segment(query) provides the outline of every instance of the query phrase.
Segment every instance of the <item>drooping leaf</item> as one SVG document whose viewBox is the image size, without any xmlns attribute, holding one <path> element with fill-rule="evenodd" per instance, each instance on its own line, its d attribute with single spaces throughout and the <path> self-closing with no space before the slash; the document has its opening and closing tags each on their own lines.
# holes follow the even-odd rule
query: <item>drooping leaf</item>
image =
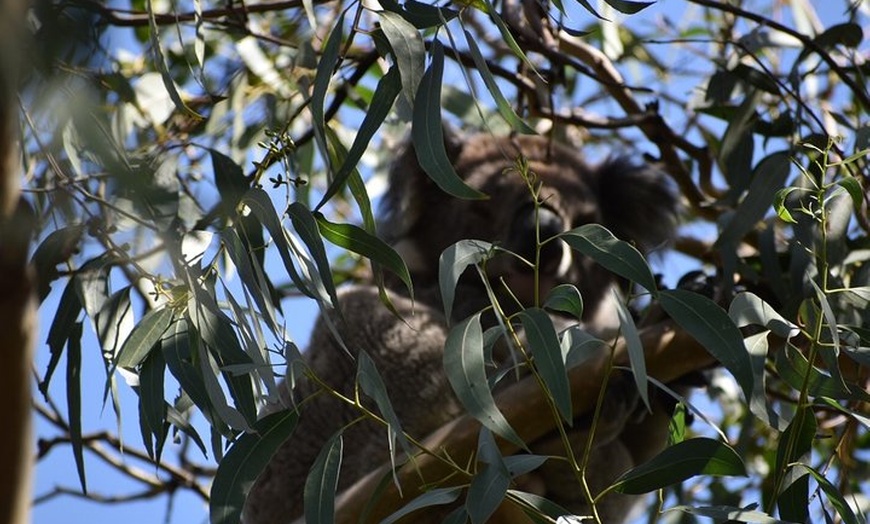
<svg viewBox="0 0 870 524">
<path fill-rule="evenodd" d="M 516 131 L 523 134 L 536 134 L 536 131 L 518 116 L 511 105 L 503 95 L 490 70 L 473 36 L 466 29 L 465 33 L 466 41 L 476 69 L 494 100 L 499 113 L 510 126 Z"/>
<path fill-rule="evenodd" d="M 681 289 L 661 290 L 658 298 L 663 309 L 683 328 L 690 334 L 733 375 L 742 389 L 746 399 L 751 399 L 754 386 L 754 381 L 751 361 L 744 347 L 743 338 L 740 332 L 722 308 L 708 298 L 696 293 Z"/>
<path fill-rule="evenodd" d="M 439 259 L 439 285 L 446 318 L 451 319 L 453 303 L 455 294 L 455 289 L 460 277 L 468 266 L 480 263 L 491 255 L 493 246 L 487 242 L 476 240 L 461 240 L 443 251 Z"/>
<path fill-rule="evenodd" d="M 163 308 L 149 311 L 139 322 L 127 338 L 116 357 L 116 365 L 119 367 L 132 368 L 140 364 L 168 329 L 174 317 L 174 312 L 171 308 L 165 307 Z"/>
<path fill-rule="evenodd" d="M 85 472 L 82 433 L 81 392 L 81 348 L 82 322 L 75 322 L 68 337 L 67 349 L 66 391 L 69 425 L 69 436 L 78 475 L 83 494 L 88 494 Z"/>
<path fill-rule="evenodd" d="M 381 28 L 390 44 L 401 78 L 401 84 L 402 90 L 409 103 L 413 104 L 419 86 L 425 70 L 425 45 L 419 32 L 415 26 L 409 22 L 401 15 L 388 11 L 382 11 L 378 13 Z"/>
<path fill-rule="evenodd" d="M 51 378 L 59 362 L 65 346 L 75 326 L 78 316 L 82 309 L 82 304 L 76 291 L 75 282 L 71 279 L 67 284 L 62 295 L 48 334 L 47 340 L 50 350 L 50 359 L 43 379 L 39 385 L 40 392 L 47 396 Z"/>
<path fill-rule="evenodd" d="M 338 303 L 330 266 L 315 217 L 307 207 L 298 202 L 292 202 L 287 210 L 295 229 L 313 257 L 320 279 L 320 283 L 325 289 L 334 306 Z"/>
<path fill-rule="evenodd" d="M 389 398 L 385 384 L 373 361 L 365 351 L 361 351 L 358 355 L 357 381 L 363 393 L 375 401 L 379 411 L 388 424 L 387 430 L 391 463 L 396 471 L 396 453 L 394 442 L 398 441 L 404 452 L 410 457 L 413 450 L 403 432 L 401 422 L 396 413 Z M 394 475 L 394 481 L 401 492 L 401 488 L 398 483 L 398 477 Z"/>
<path fill-rule="evenodd" d="M 620 331 L 626 344 L 633 376 L 640 397 L 649 412 L 651 410 L 649 399 L 648 382 L 648 377 L 646 369 L 644 348 L 630 311 L 627 306 L 617 295 L 615 301 L 620 324 Z"/>
<path fill-rule="evenodd" d="M 241 518 L 241 511 L 248 493 L 255 480 L 279 447 L 288 439 L 295 429 L 298 421 L 298 414 L 294 411 L 283 411 L 269 415 L 258 421 L 255 427 L 256 433 L 244 434 L 237 440 L 219 463 L 210 492 L 209 511 L 211 524 L 237 524 Z"/>
<path fill-rule="evenodd" d="M 537 308 L 528 308 L 518 314 L 528 341 L 528 348 L 534 359 L 534 365 L 540 374 L 564 421 L 571 424 L 573 420 L 570 385 L 568 381 L 567 372 L 562 355 L 559 341 L 551 319 L 544 310 Z"/>
<path fill-rule="evenodd" d="M 479 467 L 477 473 L 472 479 L 468 491 L 465 507 L 472 524 L 483 524 L 489 519 L 504 499 L 506 493 L 511 481 L 511 477 L 491 432 L 484 428 L 480 429 L 478 444 L 478 455 Z"/>
<path fill-rule="evenodd" d="M 143 360 L 139 375 L 139 406 L 140 426 L 149 430 L 143 433 L 144 443 L 146 447 L 155 461 L 159 463 L 166 433 L 166 404 L 164 400 L 164 374 L 166 366 L 162 351 L 157 350 L 152 352 Z M 152 448 L 152 436 L 157 441 Z"/>
<path fill-rule="evenodd" d="M 628 0 L 605 0 L 606 3 L 618 11 L 625 14 L 634 14 L 646 8 L 655 3 L 656 2 L 644 2 Z"/>
<path fill-rule="evenodd" d="M 304 490 L 304 512 L 306 521 L 327 524 L 335 521 L 335 498 L 338 485 L 338 476 L 342 457 L 343 445 L 343 439 L 340 432 L 331 437 L 329 441 L 325 443 L 314 463 L 306 480 Z"/>
<path fill-rule="evenodd" d="M 485 198 L 484 194 L 468 186 L 455 171 L 446 152 L 441 117 L 441 89 L 444 61 L 443 46 L 435 39 L 431 49 L 432 60 L 422 79 L 414 102 L 411 138 L 418 161 L 422 169 L 443 191 L 457 198 L 474 199 Z"/>
<path fill-rule="evenodd" d="M 342 37 L 344 16 L 343 10 L 335 23 L 323 47 L 321 56 L 316 68 L 315 78 L 313 83 L 311 99 L 310 103 L 314 137 L 322 155 L 329 168 L 329 158 L 325 132 L 325 100 L 330 81 L 339 61 L 339 54 Z"/>
<path fill-rule="evenodd" d="M 351 147 L 340 163 L 338 169 L 329 186 L 315 209 L 319 210 L 337 193 L 352 174 L 374 135 L 386 118 L 402 87 L 398 70 L 394 65 L 380 80 Z"/>
<path fill-rule="evenodd" d="M 493 432 L 520 447 L 525 448 L 525 445 L 498 409 L 488 385 L 485 367 L 483 338 L 480 320 L 480 314 L 476 314 L 450 329 L 445 345 L 444 358 L 444 370 L 455 393 L 470 414 Z"/>
</svg>

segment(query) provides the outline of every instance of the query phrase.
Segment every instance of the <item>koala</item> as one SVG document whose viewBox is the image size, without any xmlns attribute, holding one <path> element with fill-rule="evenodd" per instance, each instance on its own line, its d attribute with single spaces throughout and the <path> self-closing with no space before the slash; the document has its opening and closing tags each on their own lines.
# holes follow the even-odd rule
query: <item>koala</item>
<svg viewBox="0 0 870 524">
<path fill-rule="evenodd" d="M 374 361 L 405 431 L 419 440 L 464 412 L 452 391 L 442 367 L 443 348 L 450 326 L 490 304 L 483 281 L 469 270 L 458 283 L 451 320 L 444 317 L 438 284 L 438 264 L 442 251 L 461 239 L 487 240 L 534 261 L 536 226 L 542 239 L 591 222 L 599 223 L 646 253 L 667 243 L 675 231 L 677 200 L 662 172 L 618 156 L 590 167 L 577 151 L 539 136 L 495 137 L 484 133 L 462 138 L 448 132 L 444 144 L 455 170 L 467 184 L 489 196 L 483 200 L 460 200 L 443 193 L 420 168 L 413 147 L 408 143 L 390 168 L 388 193 L 384 196 L 382 234 L 406 260 L 414 283 L 414 300 L 399 282 L 386 282 L 397 316 L 382 305 L 376 285 L 356 285 L 339 291 L 339 313 L 329 317 L 341 334 L 345 347 L 335 341 L 325 319 L 317 321 L 306 357 L 311 370 L 333 389 L 353 398 L 357 364 L 344 347 L 354 354 L 364 350 Z M 360 418 L 357 411 L 328 394 L 318 394 L 318 385 L 303 381 L 291 392 L 286 388 L 285 407 L 305 401 L 294 435 L 280 447 L 257 480 L 246 501 L 242 520 L 248 524 L 288 523 L 303 515 L 303 488 L 308 472 L 323 444 L 344 426 L 344 452 L 338 488 L 339 492 L 390 459 L 384 427 Z M 658 452 L 665 444 L 668 414 L 660 412 L 638 418 L 637 395 L 629 381 L 613 380 L 595 438 L 590 483 L 595 494 L 626 470 Z M 576 284 L 584 299 L 583 325 L 592 332 L 607 333 L 619 324 L 612 302 L 613 289 L 622 285 L 613 274 L 553 241 L 540 252 L 540 292 L 542 296 L 559 283 Z M 514 257 L 499 256 L 487 262 L 486 274 L 492 288 L 507 303 L 534 304 L 533 271 Z M 551 460 L 534 473 L 538 493 L 580 515 L 589 514 L 582 491 L 569 468 L 561 461 Z M 543 202 L 536 221 L 531 193 L 519 174 L 509 169 L 522 154 L 542 185 L 540 198 Z M 598 508 L 603 522 L 623 522 L 631 505 L 620 495 L 611 495 Z M 563 455 L 558 435 L 530 444 L 534 453 Z M 582 450 L 590 434 L 579 420 L 571 436 L 576 450 Z"/>
</svg>

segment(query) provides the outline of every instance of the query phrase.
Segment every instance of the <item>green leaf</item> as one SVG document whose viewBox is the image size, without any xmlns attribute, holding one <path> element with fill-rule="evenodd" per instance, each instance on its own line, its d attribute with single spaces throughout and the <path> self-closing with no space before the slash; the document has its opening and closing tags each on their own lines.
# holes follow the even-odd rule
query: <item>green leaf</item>
<svg viewBox="0 0 870 524">
<path fill-rule="evenodd" d="M 845 389 L 839 381 L 834 379 L 814 366 L 810 366 L 805 356 L 787 345 L 781 350 L 775 353 L 775 368 L 782 379 L 791 387 L 799 391 L 805 386 L 810 397 L 824 396 L 840 400 L 847 400 L 870 401 L 870 396 L 860 388 L 856 388 L 852 391 Z"/>
<path fill-rule="evenodd" d="M 563 332 L 560 345 L 567 369 L 571 369 L 581 364 L 596 355 L 601 348 L 606 347 L 605 342 L 590 334 L 586 330 L 579 326 L 573 326 Z"/>
<path fill-rule="evenodd" d="M 547 516 L 555 520 L 571 514 L 572 512 L 538 495 L 533 494 L 516 490 L 508 490 L 508 496 L 512 499 L 520 501 L 527 507 L 532 508 L 539 513 Z"/>
<path fill-rule="evenodd" d="M 406 0 L 400 5 L 394 0 L 384 0 L 379 2 L 384 9 L 400 15 L 403 19 L 411 23 L 418 29 L 425 29 L 441 25 L 452 20 L 458 16 L 459 12 L 453 9 L 446 7 L 438 7 L 434 5 L 421 2 L 414 0 Z"/>
<path fill-rule="evenodd" d="M 792 215 L 786 204 L 788 196 L 793 192 L 799 190 L 799 188 L 791 187 L 780 189 L 774 196 L 774 201 L 773 203 L 774 209 L 780 219 L 788 223 L 797 224 L 797 220 Z"/>
<path fill-rule="evenodd" d="M 625 14 L 634 14 L 646 8 L 655 3 L 656 2 L 643 2 L 627 0 L 605 0 L 606 3 L 618 11 Z"/>
<path fill-rule="evenodd" d="M 260 188 L 253 188 L 247 192 L 242 199 L 242 203 L 247 206 L 269 233 L 278 250 L 288 274 L 296 288 L 302 293 L 310 298 L 324 302 L 329 303 L 330 299 L 328 295 L 316 295 L 300 276 L 295 267 L 285 232 L 267 193 Z"/>
<path fill-rule="evenodd" d="M 854 513 L 850 505 L 845 499 L 838 489 L 822 474 L 815 469 L 806 465 L 802 464 L 798 466 L 808 471 L 813 477 L 825 493 L 831 503 L 845 524 L 858 524 L 861 522 Z"/>
<path fill-rule="evenodd" d="M 511 105 L 503 95 L 490 70 L 478 46 L 474 37 L 468 30 L 464 31 L 469 51 L 475 64 L 475 68 L 480 75 L 496 104 L 499 113 L 510 126 L 516 131 L 523 134 L 537 134 L 535 130 L 531 127 L 516 114 Z"/>
<path fill-rule="evenodd" d="M 331 437 L 321 450 L 316 459 L 306 480 L 304 490 L 304 512 L 306 522 L 329 524 L 335 520 L 335 497 L 338 484 L 338 477 L 342 456 L 343 440 L 340 432 Z"/>
<path fill-rule="evenodd" d="M 444 250 L 439 259 L 439 285 L 446 318 L 450 321 L 455 293 L 455 289 L 459 279 L 468 266 L 479 263 L 491 256 L 493 247 L 490 243 L 478 240 L 461 240 Z"/>
<path fill-rule="evenodd" d="M 552 311 L 565 313 L 578 320 L 582 319 L 583 309 L 583 299 L 578 289 L 573 284 L 560 284 L 550 290 L 543 306 L 544 308 Z"/>
<path fill-rule="evenodd" d="M 358 355 L 357 381 L 363 393 L 376 402 L 379 411 L 388 424 L 387 429 L 391 463 L 395 473 L 396 467 L 394 441 L 398 441 L 406 455 L 411 456 L 413 450 L 403 432 L 401 423 L 390 401 L 385 384 L 372 359 L 365 351 L 360 351 Z M 398 478 L 394 472 L 394 479 L 399 490 Z"/>
<path fill-rule="evenodd" d="M 211 524 L 239 524 L 241 517 L 241 511 L 248 493 L 256 479 L 279 447 L 288 439 L 295 429 L 298 421 L 298 414 L 294 411 L 282 411 L 267 416 L 257 422 L 255 427 L 256 433 L 243 434 L 234 444 L 219 463 L 211 488 L 209 507 Z"/>
<path fill-rule="evenodd" d="M 184 103 L 172 78 L 159 38 L 159 31 L 152 3 L 152 0 L 146 0 L 146 7 L 148 14 L 150 33 L 150 43 L 155 65 L 161 76 L 164 85 L 170 98 L 178 110 L 184 114 L 194 117 L 198 120 L 202 119 L 203 117 L 191 109 Z"/>
<path fill-rule="evenodd" d="M 315 210 L 321 209 L 331 197 L 337 193 L 355 170 L 358 163 L 369 144 L 372 138 L 388 115 L 402 87 L 398 70 L 394 65 L 379 81 L 370 104 L 351 147 L 344 157 L 337 172 L 333 178 Z"/>
<path fill-rule="evenodd" d="M 808 476 L 791 467 L 792 463 L 800 461 L 808 461 L 817 428 L 815 416 L 810 406 L 799 406 L 791 422 L 779 439 L 776 452 L 775 472 L 776 484 L 780 492 L 776 494 L 777 506 L 781 517 L 787 520 L 797 522 L 806 522 L 808 518 L 809 492 Z"/>
<path fill-rule="evenodd" d="M 409 514 L 420 509 L 434 506 L 450 504 L 456 501 L 462 489 L 458 487 L 450 487 L 448 488 L 439 488 L 428 491 L 417 497 L 382 521 L 381 524 L 392 524 Z"/>
<path fill-rule="evenodd" d="M 247 289 L 251 298 L 257 306 L 270 329 L 277 333 L 281 331 L 278 321 L 276 312 L 270 299 L 268 285 L 265 280 L 261 267 L 255 268 L 250 252 L 246 249 L 235 227 L 226 227 L 221 233 L 222 244 L 239 273 L 240 280 Z"/>
<path fill-rule="evenodd" d="M 516 41 L 511 30 L 505 23 L 500 16 L 490 0 L 482 0 L 485 7 L 485 11 L 490 17 L 495 24 L 505 44 L 509 47 L 516 57 L 520 59 L 535 75 L 542 78 L 536 67 L 527 56 L 520 45 Z"/>
<path fill-rule="evenodd" d="M 169 307 L 149 311 L 139 322 L 127 338 L 116 357 L 116 365 L 125 368 L 132 368 L 140 364 L 165 333 L 172 322 L 175 312 Z"/>
<path fill-rule="evenodd" d="M 38 300 L 40 304 L 50 292 L 51 282 L 58 278 L 57 265 L 71 257 L 78 247 L 85 229 L 84 225 L 74 225 L 55 230 L 48 234 L 35 250 L 31 258 L 32 263 L 38 277 Z"/>
<path fill-rule="evenodd" d="M 509 472 L 511 478 L 516 478 L 531 472 L 537 469 L 547 461 L 550 457 L 542 455 L 524 454 L 520 454 L 502 457 L 503 461 Z"/>
<path fill-rule="evenodd" d="M 458 198 L 471 199 L 485 198 L 484 194 L 468 186 L 455 171 L 446 152 L 441 119 L 441 86 L 444 62 L 443 48 L 436 38 L 431 47 L 432 61 L 422 79 L 414 102 L 411 138 L 420 166 L 433 181 L 445 192 Z"/>
<path fill-rule="evenodd" d="M 507 468 L 504 463 L 499 449 L 491 432 L 484 428 L 480 429 L 478 444 L 478 460 L 480 464 L 478 472 L 472 479 L 467 493 L 466 504 L 466 510 L 472 524 L 485 523 L 503 501 L 511 481 L 511 477 Z"/>
<path fill-rule="evenodd" d="M 688 514 L 711 518 L 718 522 L 743 522 L 757 524 L 791 524 L 784 521 L 772 518 L 765 513 L 749 508 L 742 508 L 730 506 L 700 507 L 695 507 L 679 505 L 667 510 L 668 511 L 679 511 Z"/>
<path fill-rule="evenodd" d="M 863 204 L 863 191 L 860 184 L 856 178 L 849 176 L 850 177 L 841 178 L 835 182 L 848 192 L 853 203 L 853 208 L 856 212 L 860 212 Z"/>
<path fill-rule="evenodd" d="M 233 160 L 229 157 L 214 149 L 209 148 L 214 174 L 215 184 L 221 197 L 221 209 L 229 216 L 234 216 L 236 207 L 241 199 L 250 188 L 250 184 L 243 172 L 242 168 Z"/>
<path fill-rule="evenodd" d="M 322 284 L 334 305 L 338 303 L 329 262 L 320 234 L 317 221 L 311 211 L 300 202 L 294 202 L 289 205 L 287 210 L 295 230 L 313 257 Z"/>
<path fill-rule="evenodd" d="M 114 360 L 115 356 L 120 349 L 122 341 L 125 341 L 135 326 L 135 320 L 130 297 L 131 286 L 127 286 L 111 295 L 105 302 L 95 318 L 97 335 L 104 352 L 104 358 Z"/>
<path fill-rule="evenodd" d="M 415 26 L 404 19 L 401 15 L 388 11 L 380 11 L 378 14 L 381 28 L 390 44 L 399 71 L 401 75 L 401 82 L 402 90 L 409 104 L 413 105 L 416 94 L 425 70 L 425 45 L 419 32 Z"/>
<path fill-rule="evenodd" d="M 385 267 L 398 276 L 406 286 L 413 297 L 413 286 L 408 268 L 402 258 L 391 246 L 357 226 L 350 224 L 340 224 L 331 222 L 319 213 L 314 214 L 320 231 L 324 238 L 335 245 L 361 255 Z"/>
<path fill-rule="evenodd" d="M 39 390 L 47 396 L 51 377 L 59 362 L 65 345 L 74 329 L 78 316 L 82 309 L 82 305 L 73 279 L 69 279 L 62 295 L 49 331 L 47 340 L 50 350 L 50 359 L 43 379 L 39 385 Z"/>
<path fill-rule="evenodd" d="M 160 461 L 161 453 L 166 433 L 166 404 L 164 400 L 164 375 L 166 364 L 162 352 L 158 350 L 150 352 L 147 358 L 143 361 L 139 375 L 139 407 L 140 425 L 149 429 L 149 434 L 154 436 L 157 440 L 152 457 L 156 462 Z M 144 443 L 147 449 L 151 451 L 151 439 L 149 435 Z"/>
<path fill-rule="evenodd" d="M 728 476 L 746 476 L 745 467 L 739 455 L 729 446 L 722 442 L 706 438 L 694 438 L 679 443 L 667 448 L 649 461 L 629 471 L 620 477 L 614 484 L 616 491 L 628 494 L 643 494 L 672 485 L 697 475 Z"/>
<path fill-rule="evenodd" d="M 591 258 L 606 269 L 643 287 L 652 293 L 656 293 L 656 281 L 643 256 L 632 246 L 628 243 L 618 239 L 604 227 L 597 224 L 587 224 L 559 235 L 571 248 Z"/>
<path fill-rule="evenodd" d="M 68 336 L 67 351 L 66 389 L 68 413 L 70 442 L 83 494 L 88 495 L 84 463 L 82 434 L 81 393 L 81 348 L 82 322 L 75 322 Z"/>
<path fill-rule="evenodd" d="M 785 183 L 789 173 L 791 163 L 788 152 L 779 152 L 767 156 L 758 163 L 753 171 L 751 180 L 745 197 L 740 203 L 716 241 L 716 245 L 736 245 L 746 233 L 753 229 L 757 222 L 762 220 L 770 207 L 776 193 Z"/>
<path fill-rule="evenodd" d="M 344 17 L 344 11 L 342 11 L 323 47 L 320 59 L 318 63 L 313 84 L 310 104 L 315 140 L 329 169 L 329 157 L 325 134 L 325 100 L 331 77 L 338 64 Z"/>
<path fill-rule="evenodd" d="M 843 23 L 831 26 L 822 33 L 814 38 L 814 43 L 823 50 L 829 50 L 839 45 L 850 48 L 857 48 L 863 40 L 863 30 L 860 25 L 853 23 Z M 804 47 L 795 63 L 795 67 L 808 56 L 814 52 L 810 47 Z"/>
<path fill-rule="evenodd" d="M 798 334 L 798 327 L 784 318 L 770 305 L 756 295 L 750 292 L 742 292 L 735 296 L 729 307 L 728 315 L 737 327 L 741 328 L 750 325 L 762 326 L 770 330 L 778 336 L 787 339 Z"/>
<path fill-rule="evenodd" d="M 212 404 L 209 398 L 203 378 L 198 369 L 194 364 L 189 341 L 189 327 L 186 319 L 180 319 L 171 325 L 161 341 L 161 345 L 167 367 L 178 382 L 181 388 L 199 409 L 210 425 L 222 435 L 229 437 L 231 434 Z"/>
<path fill-rule="evenodd" d="M 565 364 L 563 360 L 559 341 L 552 321 L 544 310 L 536 308 L 528 308 L 518 314 L 523 326 L 529 349 L 534 359 L 534 364 L 541 376 L 563 419 L 570 424 L 574 421 L 571 401 L 571 394 Z"/>
<path fill-rule="evenodd" d="M 746 399 L 752 398 L 754 383 L 751 360 L 744 347 L 742 335 L 723 309 L 711 300 L 701 295 L 685 290 L 661 290 L 658 297 L 663 310 L 694 338 L 732 374 L 742 389 Z"/>
<path fill-rule="evenodd" d="M 649 400 L 648 381 L 648 377 L 645 364 L 645 357 L 644 348 L 630 311 L 624 302 L 619 296 L 614 296 L 617 307 L 617 311 L 620 323 L 620 331 L 626 343 L 632 372 L 639 395 L 648 411 L 651 411 Z M 614 295 L 618 294 L 613 290 Z"/>
<path fill-rule="evenodd" d="M 485 368 L 483 337 L 479 313 L 465 320 L 451 329 L 445 342 L 444 361 L 444 370 L 455 393 L 470 414 L 493 432 L 520 447 L 526 449 L 525 445 L 498 409 L 488 385 Z"/>
</svg>

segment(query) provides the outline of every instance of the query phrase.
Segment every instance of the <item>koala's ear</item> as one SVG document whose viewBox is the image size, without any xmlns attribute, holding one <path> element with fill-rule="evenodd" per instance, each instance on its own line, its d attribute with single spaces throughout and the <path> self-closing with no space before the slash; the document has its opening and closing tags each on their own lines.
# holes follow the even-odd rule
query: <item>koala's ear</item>
<svg viewBox="0 0 870 524">
<path fill-rule="evenodd" d="M 399 154 L 391 164 L 388 175 L 388 186 L 381 202 L 381 213 L 382 219 L 379 229 L 386 242 L 395 242 L 407 236 L 408 231 L 416 225 L 425 206 L 427 198 L 434 194 L 440 195 L 440 191 L 419 164 L 412 141 L 409 135 L 399 150 Z M 463 143 L 458 133 L 448 123 L 442 123 L 445 149 L 450 160 L 454 165 L 461 152 Z"/>
<path fill-rule="evenodd" d="M 637 163 L 626 157 L 612 157 L 596 168 L 599 201 L 604 225 L 618 237 L 635 243 L 639 250 L 646 253 L 665 244 L 674 238 L 679 209 L 679 202 L 668 178 L 664 173 L 650 165 Z"/>
</svg>

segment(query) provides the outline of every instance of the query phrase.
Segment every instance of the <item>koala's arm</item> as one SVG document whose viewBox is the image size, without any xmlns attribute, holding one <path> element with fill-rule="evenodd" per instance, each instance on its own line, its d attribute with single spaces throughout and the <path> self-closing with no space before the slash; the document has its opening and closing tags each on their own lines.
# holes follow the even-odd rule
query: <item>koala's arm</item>
<svg viewBox="0 0 870 524">
<path fill-rule="evenodd" d="M 367 352 L 381 374 L 394 408 L 403 425 L 403 430 L 420 439 L 458 415 L 460 408 L 443 374 L 442 357 L 447 328 L 443 315 L 435 309 L 391 293 L 390 298 L 401 318 L 390 313 L 380 301 L 377 287 L 357 286 L 338 293 L 342 315 L 330 315 L 348 351 L 337 342 L 323 319 L 317 321 L 306 357 L 312 372 L 330 387 L 353 400 L 356 377 L 356 357 L 360 350 Z M 292 394 L 297 401 L 305 401 L 298 425 L 292 436 L 280 447 L 256 482 L 246 501 L 244 521 L 249 524 L 270 524 L 291 521 L 302 514 L 303 487 L 309 470 L 321 448 L 333 434 L 352 423 L 343 433 L 346 451 L 340 475 L 339 491 L 389 460 L 386 428 L 371 421 L 357 421 L 361 414 L 357 409 L 316 386 L 312 381 L 304 380 Z M 289 393 L 283 403 L 292 409 Z M 367 402 L 366 407 L 377 412 L 373 402 Z M 273 406 L 266 411 L 276 411 L 280 406 Z"/>
</svg>

